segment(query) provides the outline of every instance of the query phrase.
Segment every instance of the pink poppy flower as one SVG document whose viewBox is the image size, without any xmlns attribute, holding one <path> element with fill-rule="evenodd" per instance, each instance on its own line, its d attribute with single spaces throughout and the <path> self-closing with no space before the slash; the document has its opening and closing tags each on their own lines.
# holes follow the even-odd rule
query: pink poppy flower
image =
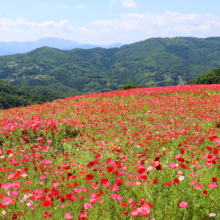
<svg viewBox="0 0 220 220">
<path fill-rule="evenodd" d="M 133 209 L 131 213 L 130 214 L 135 217 L 139 217 L 139 214 L 137 209 Z"/>
<path fill-rule="evenodd" d="M 115 199 L 117 199 L 117 194 L 114 194 L 110 195 L 110 198 Z"/>
<path fill-rule="evenodd" d="M 121 201 L 123 198 L 121 195 L 118 195 L 117 198 L 117 202 Z"/>
<path fill-rule="evenodd" d="M 18 190 L 14 190 L 11 192 L 11 196 L 15 196 L 15 197 L 19 195 L 19 191 Z"/>
<path fill-rule="evenodd" d="M 92 204 L 93 204 L 98 201 L 98 197 L 91 197 L 90 201 L 91 203 Z"/>
<path fill-rule="evenodd" d="M 132 181 L 130 181 L 129 184 L 130 186 L 134 186 L 136 184 Z"/>
<path fill-rule="evenodd" d="M 11 173 L 7 175 L 6 179 L 10 179 L 14 177 L 16 175 L 12 173 Z"/>
<path fill-rule="evenodd" d="M 113 185 L 111 188 L 113 192 L 117 192 L 119 189 L 118 185 Z"/>
<path fill-rule="evenodd" d="M 148 217 L 148 215 L 147 211 L 143 210 L 141 210 L 140 214 L 145 217 Z"/>
<path fill-rule="evenodd" d="M 43 174 L 40 178 L 40 180 L 43 180 L 48 178 L 44 175 Z"/>
<path fill-rule="evenodd" d="M 2 203 L 5 207 L 6 206 L 12 203 L 13 201 L 14 200 L 10 197 L 4 197 L 2 201 Z"/>
<path fill-rule="evenodd" d="M 87 209 L 91 209 L 92 208 L 92 204 L 86 203 L 85 202 L 84 207 Z"/>
<path fill-rule="evenodd" d="M 94 184 L 92 187 L 93 190 L 97 190 L 99 187 L 99 185 L 98 184 Z"/>
<path fill-rule="evenodd" d="M 213 164 L 211 163 L 206 163 L 205 165 L 208 167 L 209 167 Z"/>
<path fill-rule="evenodd" d="M 31 181 L 27 181 L 26 184 L 28 185 L 30 185 L 34 182 Z"/>
<path fill-rule="evenodd" d="M 65 208 L 66 205 L 65 204 L 61 204 L 60 207 L 61 208 Z"/>
<path fill-rule="evenodd" d="M 209 217 L 215 217 L 217 215 L 214 213 L 209 213 Z"/>
<path fill-rule="evenodd" d="M 171 182 L 167 182 L 163 184 L 166 186 L 170 186 L 171 184 Z"/>
<path fill-rule="evenodd" d="M 5 190 L 7 190 L 11 187 L 7 184 L 2 184 L 1 187 L 2 188 Z"/>
<path fill-rule="evenodd" d="M 119 176 L 124 175 L 125 176 L 126 175 L 125 172 L 121 171 L 120 170 L 118 174 Z"/>
<path fill-rule="evenodd" d="M 212 188 L 217 188 L 217 184 L 215 183 L 211 183 L 207 185 L 209 186 L 207 187 Z"/>
<path fill-rule="evenodd" d="M 198 181 L 194 180 L 191 182 L 191 185 L 195 185 L 197 182 Z"/>
<path fill-rule="evenodd" d="M 178 165 L 173 163 L 172 162 L 169 166 L 169 168 L 175 169 L 175 167 L 176 169 Z"/>
<path fill-rule="evenodd" d="M 66 212 L 68 213 L 64 214 L 64 217 L 67 219 L 72 219 L 74 217 L 70 215 L 72 214 L 70 212 Z"/>
<path fill-rule="evenodd" d="M 143 207 L 141 207 L 143 211 L 144 211 L 148 214 L 152 213 L 151 212 L 151 209 L 149 205 L 145 204 L 143 205 L 141 206 Z"/>
<path fill-rule="evenodd" d="M 193 173 L 188 174 L 192 177 L 196 177 L 196 173 L 193 172 Z"/>
<path fill-rule="evenodd" d="M 26 173 L 21 174 L 20 176 L 24 178 L 28 176 Z"/>
<path fill-rule="evenodd" d="M 53 187 L 57 188 L 59 185 L 59 183 L 55 183 L 57 182 L 53 183 Z"/>
<path fill-rule="evenodd" d="M 21 183 L 19 182 L 14 182 L 13 184 L 13 188 L 15 188 L 19 189 L 21 187 Z"/>
<path fill-rule="evenodd" d="M 179 170 L 177 172 L 178 176 L 179 175 L 183 174 L 183 171 Z"/>
<path fill-rule="evenodd" d="M 179 202 L 179 207 L 183 208 L 187 208 L 188 206 L 187 202 L 183 201 L 180 203 Z"/>
<path fill-rule="evenodd" d="M 80 217 L 79 215 L 80 219 L 87 219 L 87 213 L 85 212 L 81 212 Z"/>
<path fill-rule="evenodd" d="M 198 189 L 204 186 L 203 185 L 203 184 L 199 184 L 194 186 L 196 188 L 194 189 Z"/>
<path fill-rule="evenodd" d="M 152 166 L 148 166 L 147 169 L 148 172 L 154 169 L 153 168 Z"/>
<path fill-rule="evenodd" d="M 44 217 L 44 218 L 51 217 L 52 217 L 52 214 L 47 212 L 45 212 Z"/>
</svg>

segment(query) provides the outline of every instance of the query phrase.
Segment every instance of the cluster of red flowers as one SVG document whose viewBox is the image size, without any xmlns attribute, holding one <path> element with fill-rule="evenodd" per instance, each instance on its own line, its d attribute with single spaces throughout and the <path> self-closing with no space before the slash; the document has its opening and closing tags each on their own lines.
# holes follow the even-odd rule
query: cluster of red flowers
<svg viewBox="0 0 220 220">
<path fill-rule="evenodd" d="M 198 206 L 193 203 L 206 197 L 203 215 L 216 210 L 219 191 L 219 156 L 220 142 L 219 127 L 215 120 L 220 118 L 220 96 L 216 95 L 220 90 L 220 85 L 195 85 L 184 86 L 136 89 L 73 97 L 42 104 L 0 111 L 0 219 L 33 219 L 37 214 L 44 218 L 65 219 L 103 219 L 107 216 L 113 219 L 116 212 L 119 219 L 136 217 L 156 219 L 163 212 L 161 202 L 166 199 L 175 201 L 174 203 L 166 204 L 166 208 L 175 209 L 177 203 L 178 209 L 185 208 L 185 218 L 192 219 L 191 212 L 187 212 L 189 205 L 191 210 Z M 168 211 L 164 219 L 181 219 L 181 212 L 175 216 L 170 216 Z M 197 201 L 192 197 L 198 196 Z"/>
</svg>

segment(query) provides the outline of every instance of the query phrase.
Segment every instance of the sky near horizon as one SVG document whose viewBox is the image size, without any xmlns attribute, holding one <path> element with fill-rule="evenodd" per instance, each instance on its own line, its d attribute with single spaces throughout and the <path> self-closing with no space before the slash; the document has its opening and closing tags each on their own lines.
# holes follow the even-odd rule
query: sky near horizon
<svg viewBox="0 0 220 220">
<path fill-rule="evenodd" d="M 35 0 L 0 0 L 0 41 L 19 41 L 23 42 L 28 41 L 35 41 L 41 38 L 48 37 L 54 37 L 68 39 L 75 42 L 99 45 L 104 45 L 118 43 L 128 44 L 154 37 L 165 37 L 188 36 L 206 38 L 204 37 L 220 36 L 220 0 L 146 0 Z"/>
</svg>

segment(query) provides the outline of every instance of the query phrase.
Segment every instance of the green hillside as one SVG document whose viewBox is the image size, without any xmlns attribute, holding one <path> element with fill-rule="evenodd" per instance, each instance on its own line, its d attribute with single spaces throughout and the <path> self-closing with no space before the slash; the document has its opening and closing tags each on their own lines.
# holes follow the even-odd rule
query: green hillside
<svg viewBox="0 0 220 220">
<path fill-rule="evenodd" d="M 125 45 L 120 48 L 115 48 L 107 49 L 97 48 L 85 50 L 83 49 L 76 49 L 67 51 L 46 47 L 40 48 L 28 53 L 0 57 L 0 79 L 3 79 L 18 87 L 27 86 L 44 86 L 65 91 L 67 94 L 76 95 L 84 93 L 99 92 L 114 90 L 118 89 L 124 84 L 135 83 L 143 87 L 162 86 L 184 84 L 189 80 L 194 79 L 215 68 L 220 68 L 220 38 L 216 37 L 203 39 L 188 37 L 178 37 L 176 38 L 154 38 L 128 45 Z"/>
<path fill-rule="evenodd" d="M 0 107 L 1 109 L 5 109 L 13 107 L 24 106 L 28 105 L 32 103 L 39 103 L 44 102 L 51 101 L 55 99 L 62 98 L 69 96 L 70 95 L 60 90 L 52 89 L 42 86 L 30 87 L 22 88 L 18 88 L 2 80 L 0 80 Z"/>
</svg>

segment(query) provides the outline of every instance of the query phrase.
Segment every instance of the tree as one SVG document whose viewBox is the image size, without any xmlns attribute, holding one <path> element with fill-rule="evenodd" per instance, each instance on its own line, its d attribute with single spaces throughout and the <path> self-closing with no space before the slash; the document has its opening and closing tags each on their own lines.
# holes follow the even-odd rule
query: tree
<svg viewBox="0 0 220 220">
<path fill-rule="evenodd" d="M 141 88 L 141 86 L 137 84 L 133 84 L 132 83 L 128 84 L 124 84 L 122 87 L 122 90 L 124 90 L 136 88 Z"/>
<path fill-rule="evenodd" d="M 220 84 L 220 70 L 219 68 L 215 68 L 217 69 L 214 69 L 206 73 L 200 77 L 194 80 L 189 81 L 185 84 Z"/>
</svg>

